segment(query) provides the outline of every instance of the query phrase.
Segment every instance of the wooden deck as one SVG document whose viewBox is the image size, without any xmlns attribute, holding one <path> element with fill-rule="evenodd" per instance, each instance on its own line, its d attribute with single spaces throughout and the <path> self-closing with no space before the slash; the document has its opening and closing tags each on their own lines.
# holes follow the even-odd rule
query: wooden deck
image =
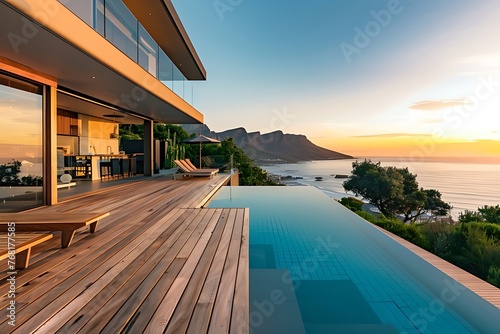
<svg viewBox="0 0 500 334">
<path fill-rule="evenodd" d="M 36 209 L 39 213 L 86 211 L 110 211 L 110 216 L 102 220 L 98 231 L 92 235 L 85 229 L 79 230 L 75 236 L 75 243 L 69 248 L 61 250 L 57 236 L 34 249 L 29 268 L 16 272 L 16 295 L 14 299 L 9 298 L 9 276 L 3 262 L 0 286 L 0 333 L 209 333 L 249 333 L 248 244 L 248 209 L 208 209 L 199 207 L 226 181 L 227 175 L 218 175 L 211 179 L 169 180 L 158 178 L 139 181 L 105 189 L 66 201 L 55 206 Z M 15 300 L 15 327 L 8 323 L 7 308 L 11 300 Z"/>
</svg>

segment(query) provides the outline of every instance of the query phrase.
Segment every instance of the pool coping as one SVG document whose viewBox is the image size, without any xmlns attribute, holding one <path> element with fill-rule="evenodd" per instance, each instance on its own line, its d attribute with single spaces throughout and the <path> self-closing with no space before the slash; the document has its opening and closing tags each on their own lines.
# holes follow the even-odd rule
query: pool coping
<svg viewBox="0 0 500 334">
<path fill-rule="evenodd" d="M 436 268 L 481 297 L 496 307 L 500 309 L 500 289 L 462 269 L 435 255 L 400 237 L 380 227 L 370 223 L 374 227 L 427 262 Z"/>
</svg>

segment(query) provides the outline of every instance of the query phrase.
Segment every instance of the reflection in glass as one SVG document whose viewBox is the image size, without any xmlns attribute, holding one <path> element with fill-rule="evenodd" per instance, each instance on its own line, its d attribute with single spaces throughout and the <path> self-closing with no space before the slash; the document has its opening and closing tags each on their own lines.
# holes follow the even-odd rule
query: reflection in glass
<svg viewBox="0 0 500 334">
<path fill-rule="evenodd" d="M 139 64 L 146 70 L 154 76 L 157 77 L 157 70 L 158 46 L 153 39 L 141 25 L 139 25 Z"/>
<path fill-rule="evenodd" d="M 110 42 L 132 59 L 137 62 L 137 21 L 135 18 L 125 5 L 120 0 L 106 0 L 105 17 L 106 17 L 105 36 Z"/>
<path fill-rule="evenodd" d="M 168 56 L 166 55 L 164 51 L 160 49 L 159 54 L 159 74 L 158 79 L 165 85 L 172 90 L 173 84 L 173 68 L 174 66 L 172 62 Z"/>
<path fill-rule="evenodd" d="M 0 211 L 17 211 L 43 204 L 43 167 L 42 144 L 42 97 L 39 93 L 39 87 L 14 79 L 4 76 L 0 74 L 0 125 Z"/>
<path fill-rule="evenodd" d="M 77 0 L 67 1 L 59 0 L 59 2 L 65 6 L 108 40 L 116 47 L 150 73 L 187 102 L 192 104 L 193 96 L 193 87 L 187 85 L 187 80 L 177 67 L 170 59 L 121 0 Z"/>
<path fill-rule="evenodd" d="M 94 19 L 93 24 L 90 24 L 91 28 L 92 27 L 103 36 L 105 36 L 105 19 L 104 15 L 105 9 L 104 0 L 95 0 L 94 17 Z"/>
<path fill-rule="evenodd" d="M 80 0 L 76 1 L 74 0 L 72 1 L 63 1 L 63 4 L 71 11 L 90 26 L 93 26 L 93 14 L 94 0 Z M 58 1 L 61 2 L 61 0 Z"/>
<path fill-rule="evenodd" d="M 179 97 L 184 98 L 185 92 L 185 85 L 184 87 L 185 78 L 178 68 L 174 66 L 173 71 L 173 87 L 171 88 Z"/>
</svg>

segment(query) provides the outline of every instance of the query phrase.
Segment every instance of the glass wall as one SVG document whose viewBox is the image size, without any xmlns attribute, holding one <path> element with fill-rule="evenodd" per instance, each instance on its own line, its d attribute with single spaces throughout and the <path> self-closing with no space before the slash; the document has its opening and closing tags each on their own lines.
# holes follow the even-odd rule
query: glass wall
<svg viewBox="0 0 500 334">
<path fill-rule="evenodd" d="M 175 66 L 168 56 L 166 55 L 164 51 L 160 49 L 159 52 L 159 72 L 158 79 L 165 85 L 172 90 L 173 90 L 173 82 L 174 74 L 173 76 L 174 68 Z"/>
<path fill-rule="evenodd" d="M 158 78 L 158 55 L 159 47 L 154 40 L 144 28 L 139 24 L 139 46 L 138 51 L 139 55 L 139 64 L 152 75 Z"/>
<path fill-rule="evenodd" d="M 174 92 L 188 103 L 193 104 L 193 87 L 180 71 L 128 9 L 124 3 L 120 0 L 58 0 L 65 6 L 119 49 Z"/>
<path fill-rule="evenodd" d="M 43 205 L 43 177 L 42 134 L 43 104 L 42 87 L 0 73 L 0 202 L 0 212 L 15 212 L 41 205 Z"/>
<path fill-rule="evenodd" d="M 104 27 L 105 33 L 105 37 L 114 45 L 133 60 L 137 62 L 138 54 L 138 22 L 125 5 L 119 0 L 105 0 L 105 11 L 104 9 L 105 23 Z"/>
</svg>

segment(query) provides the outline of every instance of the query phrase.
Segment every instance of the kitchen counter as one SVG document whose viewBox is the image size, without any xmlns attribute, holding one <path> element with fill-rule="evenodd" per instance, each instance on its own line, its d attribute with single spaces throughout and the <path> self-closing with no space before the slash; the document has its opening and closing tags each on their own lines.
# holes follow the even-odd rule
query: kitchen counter
<svg viewBox="0 0 500 334">
<path fill-rule="evenodd" d="M 126 176 L 136 173 L 136 157 L 127 154 L 101 153 L 96 154 L 64 154 L 64 170 L 69 173 L 75 178 L 81 178 L 89 180 L 102 180 L 102 176 L 117 175 Z M 119 168 L 118 168 L 113 165 L 113 161 L 117 161 Z"/>
</svg>

